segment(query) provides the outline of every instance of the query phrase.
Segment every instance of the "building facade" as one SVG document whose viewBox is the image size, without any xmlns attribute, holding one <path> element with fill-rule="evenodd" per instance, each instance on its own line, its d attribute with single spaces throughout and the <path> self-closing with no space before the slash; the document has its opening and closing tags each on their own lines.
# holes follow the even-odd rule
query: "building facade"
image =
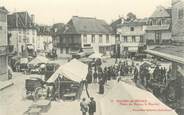
<svg viewBox="0 0 184 115">
<path fill-rule="evenodd" d="M 21 55 L 25 54 L 26 51 L 27 53 L 27 55 L 33 55 L 36 50 L 36 41 L 37 33 L 34 22 L 34 15 L 29 16 L 28 12 L 15 12 L 15 13 L 8 15 L 8 33 L 12 34 L 11 35 L 10 41 L 10 45 L 14 46 L 13 47 L 13 49 L 16 54 L 21 56 Z"/>
<path fill-rule="evenodd" d="M 0 81 L 4 81 L 8 79 L 8 50 L 7 35 L 7 15 L 8 11 L 3 7 L 0 7 Z"/>
<path fill-rule="evenodd" d="M 43 25 L 42 26 L 38 25 L 37 27 L 37 31 L 36 44 L 36 48 L 37 52 L 51 52 L 53 48 L 52 38 L 51 33 L 51 26 L 47 26 Z"/>
<path fill-rule="evenodd" d="M 51 33 L 52 37 L 53 48 L 56 52 L 57 56 L 61 57 L 61 43 L 60 45 L 61 36 L 62 36 L 65 29 L 65 24 L 61 23 L 56 23 L 55 25 L 54 23 L 51 29 Z"/>
<path fill-rule="evenodd" d="M 95 18 L 82 17 L 74 16 L 68 23 L 66 27 L 63 35 L 61 38 L 61 53 L 65 55 L 69 55 L 74 52 L 81 52 L 81 51 L 91 54 L 89 53 L 97 52 L 101 53 L 105 55 L 111 55 L 113 48 L 115 44 L 115 36 L 113 33 L 112 29 L 104 20 L 100 20 Z"/>
<path fill-rule="evenodd" d="M 147 25 L 145 31 L 146 29 L 146 36 L 145 34 L 146 40 L 148 47 L 150 46 L 166 44 L 170 44 L 171 42 L 171 28 L 172 24 L 171 26 L 172 21 L 171 14 L 171 8 L 169 8 L 167 9 L 162 6 L 158 6 L 157 8 L 149 18 L 148 21 Z"/>
<path fill-rule="evenodd" d="M 183 46 L 184 42 L 184 1 L 182 0 L 172 0 L 172 37 L 173 43 L 178 44 L 182 44 Z"/>
<path fill-rule="evenodd" d="M 120 52 L 120 54 L 123 56 L 134 56 L 139 53 L 142 53 L 145 48 L 145 36 L 144 38 L 145 33 L 144 28 L 146 24 L 146 19 L 137 19 L 135 20 L 129 21 L 125 21 L 125 22 L 117 26 L 117 30 L 116 30 L 118 35 L 119 35 Z"/>
</svg>

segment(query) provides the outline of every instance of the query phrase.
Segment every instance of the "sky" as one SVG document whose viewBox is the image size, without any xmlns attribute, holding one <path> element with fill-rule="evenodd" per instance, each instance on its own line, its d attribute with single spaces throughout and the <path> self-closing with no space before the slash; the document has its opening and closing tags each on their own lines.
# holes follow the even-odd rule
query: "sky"
<svg viewBox="0 0 184 115">
<path fill-rule="evenodd" d="M 149 17 L 154 11 L 155 10 L 157 6 L 161 5 L 167 8 L 171 6 L 171 0 L 0 0 L 0 6 L 4 6 L 8 9 L 10 13 L 17 11 L 27 11 L 31 14 L 34 14 L 36 23 L 41 24 L 51 25 L 54 23 L 67 23 L 73 15 L 74 16 L 95 17 L 99 19 L 103 19 L 107 22 L 109 23 L 116 19 L 120 16 L 122 16 L 126 17 L 126 13 L 133 12 L 139 18 Z"/>
</svg>

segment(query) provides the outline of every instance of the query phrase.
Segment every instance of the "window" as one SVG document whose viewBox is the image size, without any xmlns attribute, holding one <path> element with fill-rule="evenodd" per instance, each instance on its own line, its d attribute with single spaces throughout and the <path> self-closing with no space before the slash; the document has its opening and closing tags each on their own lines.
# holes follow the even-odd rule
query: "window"
<svg viewBox="0 0 184 115">
<path fill-rule="evenodd" d="M 83 35 L 83 42 L 86 43 L 87 43 L 87 35 Z"/>
<path fill-rule="evenodd" d="M 134 31 L 134 27 L 130 27 L 130 31 Z"/>
<path fill-rule="evenodd" d="M 6 22 L 7 18 L 6 19 L 6 14 L 2 13 L 1 15 L 0 13 L 0 22 Z"/>
<path fill-rule="evenodd" d="M 183 18 L 184 14 L 184 13 L 183 9 L 179 9 L 178 14 L 178 18 L 181 19 Z"/>
<path fill-rule="evenodd" d="M 106 43 L 109 43 L 109 35 L 106 35 Z"/>
<path fill-rule="evenodd" d="M 2 26 L 0 26 L 0 30 L 2 30 Z"/>
<path fill-rule="evenodd" d="M 128 36 L 124 36 L 124 42 L 128 42 L 127 37 Z"/>
<path fill-rule="evenodd" d="M 91 40 L 93 44 L 94 42 L 95 44 L 95 34 L 94 36 L 93 34 L 91 39 L 93 40 Z"/>
<path fill-rule="evenodd" d="M 132 36 L 132 42 L 136 42 L 135 36 Z"/>
<path fill-rule="evenodd" d="M 99 43 L 102 43 L 103 42 L 102 37 L 102 35 L 99 35 Z"/>
<path fill-rule="evenodd" d="M 143 37 L 144 36 L 140 36 L 140 42 L 143 43 L 144 42 Z"/>
</svg>

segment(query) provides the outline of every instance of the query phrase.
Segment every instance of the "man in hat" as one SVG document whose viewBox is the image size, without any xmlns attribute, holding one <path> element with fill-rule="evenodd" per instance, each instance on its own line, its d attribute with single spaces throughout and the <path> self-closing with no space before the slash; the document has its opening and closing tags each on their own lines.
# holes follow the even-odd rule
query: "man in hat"
<svg viewBox="0 0 184 115">
<path fill-rule="evenodd" d="M 80 109 L 82 113 L 82 115 L 86 115 L 86 113 L 88 110 L 88 105 L 85 98 L 84 97 L 80 103 L 80 108 L 82 109 Z"/>
<path fill-rule="evenodd" d="M 94 115 L 94 114 L 96 111 L 96 101 L 95 103 L 93 96 L 92 98 L 91 96 L 90 101 L 88 105 L 89 109 L 88 113 L 90 114 L 88 115 Z"/>
</svg>

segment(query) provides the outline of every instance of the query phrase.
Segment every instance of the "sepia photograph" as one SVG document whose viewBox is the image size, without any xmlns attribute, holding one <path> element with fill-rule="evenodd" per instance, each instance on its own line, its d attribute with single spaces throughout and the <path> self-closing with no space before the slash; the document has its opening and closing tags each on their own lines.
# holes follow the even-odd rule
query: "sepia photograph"
<svg viewBox="0 0 184 115">
<path fill-rule="evenodd" d="M 0 0 L 0 115 L 184 115 L 184 0 Z"/>
</svg>

